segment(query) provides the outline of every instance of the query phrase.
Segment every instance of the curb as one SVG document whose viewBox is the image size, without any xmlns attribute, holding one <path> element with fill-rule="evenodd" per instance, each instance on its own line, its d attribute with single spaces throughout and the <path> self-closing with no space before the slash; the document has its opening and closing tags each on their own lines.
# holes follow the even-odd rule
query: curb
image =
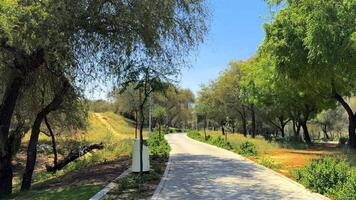
<svg viewBox="0 0 356 200">
<path fill-rule="evenodd" d="M 203 144 L 221 150 L 223 150 L 229 153 L 234 154 L 234 156 L 240 157 L 241 158 L 245 161 L 256 166 L 257 167 L 268 171 L 282 178 L 299 187 L 306 190 L 311 193 L 319 197 L 320 199 L 324 200 L 328 200 L 330 199 L 318 193 L 312 192 L 299 183 L 277 172 L 271 169 L 259 164 L 244 157 L 236 153 L 219 147 L 206 143 L 198 141 L 187 136 L 186 132 L 184 135 L 184 136 L 190 140 L 194 141 L 194 142 Z"/>
<path fill-rule="evenodd" d="M 108 184 L 101 190 L 88 200 L 99 200 L 103 198 L 108 192 L 117 186 L 117 183 L 114 182 L 119 179 L 120 179 L 129 175 L 131 170 L 131 168 L 129 168 L 123 172 L 120 176 L 116 178 L 111 182 Z"/>
<path fill-rule="evenodd" d="M 153 196 L 150 198 L 153 200 L 158 200 L 159 198 L 160 193 L 162 190 L 165 184 L 168 179 L 168 175 L 171 165 L 171 158 L 172 158 L 170 154 L 169 156 L 166 168 L 164 173 L 161 179 L 159 184 L 155 190 Z"/>
</svg>

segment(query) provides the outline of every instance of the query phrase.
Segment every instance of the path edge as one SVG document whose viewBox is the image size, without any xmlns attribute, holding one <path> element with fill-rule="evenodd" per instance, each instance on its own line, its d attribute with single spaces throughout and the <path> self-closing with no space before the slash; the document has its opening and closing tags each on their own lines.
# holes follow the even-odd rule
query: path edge
<svg viewBox="0 0 356 200">
<path fill-rule="evenodd" d="M 164 174 L 163 175 L 161 178 L 160 182 L 156 189 L 155 189 L 154 193 L 151 198 L 153 200 L 158 200 L 159 198 L 160 193 L 162 190 L 165 184 L 168 179 L 168 175 L 171 165 L 171 159 L 172 157 L 170 153 L 169 156 L 168 161 L 167 163 Z"/>
<path fill-rule="evenodd" d="M 191 138 L 186 134 L 188 133 L 184 133 L 185 137 L 192 141 L 210 146 L 218 149 L 226 151 L 235 155 L 236 156 L 240 157 L 244 160 L 248 162 L 253 164 L 258 167 L 269 171 L 282 178 L 300 187 L 317 196 L 321 199 L 324 200 L 330 200 L 329 198 L 323 195 L 312 191 L 307 188 L 301 184 L 279 173 L 269 168 L 259 164 L 253 161 L 248 159 L 241 155 L 234 152 L 230 151 L 226 149 L 221 148 L 214 145 L 208 144 L 210 143 L 201 142 L 197 140 Z"/>
<path fill-rule="evenodd" d="M 107 193 L 118 185 L 118 184 L 114 182 L 129 175 L 131 171 L 131 167 L 127 169 L 122 173 L 119 175 L 121 176 L 119 176 L 109 183 L 102 189 L 89 199 L 90 200 L 99 200 L 103 198 Z"/>
</svg>

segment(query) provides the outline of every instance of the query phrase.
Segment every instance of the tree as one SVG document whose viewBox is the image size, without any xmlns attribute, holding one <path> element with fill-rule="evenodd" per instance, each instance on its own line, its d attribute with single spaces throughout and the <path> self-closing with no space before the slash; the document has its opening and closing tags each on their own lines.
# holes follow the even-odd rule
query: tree
<svg viewBox="0 0 356 200">
<path fill-rule="evenodd" d="M 123 89 L 119 89 L 118 91 L 113 91 L 115 100 L 114 102 L 114 106 L 115 112 L 117 112 L 130 117 L 134 119 L 135 121 L 135 138 L 137 138 L 138 122 L 140 101 L 139 96 L 140 98 L 139 90 L 135 88 L 135 84 L 130 84 L 130 85 Z"/>
<path fill-rule="evenodd" d="M 159 137 L 161 133 L 161 127 L 165 122 L 167 117 L 167 113 L 166 109 L 158 105 L 156 105 L 153 110 L 152 112 L 152 116 L 158 124 L 158 127 Z"/>
<path fill-rule="evenodd" d="M 356 85 L 354 78 L 356 74 L 356 27 L 355 23 L 356 13 L 356 2 L 352 0 L 332 1 L 334 0 L 296 1 L 291 1 L 287 0 L 284 8 L 282 8 L 271 22 L 265 25 L 266 36 L 261 49 L 271 54 L 278 71 L 293 80 L 303 90 L 307 89 L 315 94 L 319 99 L 331 98 L 340 103 L 348 114 L 349 120 L 349 143 L 351 147 L 356 148 L 356 116 L 349 104 L 345 101 L 344 97 L 349 97 L 355 93 Z"/>
<path fill-rule="evenodd" d="M 46 2 L 40 1 L 1 1 L 0 6 L 0 60 L 2 84 L 1 82 L 0 128 L 0 195 L 12 193 L 12 151 L 9 138 L 12 137 L 9 130 L 16 104 L 33 72 L 40 69 L 47 69 L 49 73 L 74 77 L 73 83 L 77 83 L 79 87 L 84 87 L 87 81 L 100 77 L 117 79 L 119 83 L 125 85 L 138 74 L 143 63 L 152 60 L 165 66 L 177 74 L 188 53 L 201 42 L 206 31 L 205 21 L 206 17 L 206 9 L 202 1 L 178 1 L 174 0 L 146 1 L 88 1 L 84 0 L 74 1 L 57 1 L 51 0 Z M 41 119 L 37 122 L 41 124 Z"/>
<path fill-rule="evenodd" d="M 184 127 L 192 118 L 192 106 L 194 102 L 194 96 L 191 90 L 187 89 L 180 88 L 172 84 L 168 83 L 168 86 L 166 90 L 159 92 L 153 94 L 153 102 L 158 105 L 166 109 L 167 113 L 167 125 L 175 127 Z"/>
<path fill-rule="evenodd" d="M 204 135 L 205 139 L 207 139 L 207 133 L 206 131 L 208 123 L 208 117 L 209 109 L 208 105 L 203 102 L 198 101 L 196 105 L 195 106 L 195 110 L 198 117 L 197 116 L 198 121 L 199 119 L 203 121 L 203 125 Z"/>
</svg>

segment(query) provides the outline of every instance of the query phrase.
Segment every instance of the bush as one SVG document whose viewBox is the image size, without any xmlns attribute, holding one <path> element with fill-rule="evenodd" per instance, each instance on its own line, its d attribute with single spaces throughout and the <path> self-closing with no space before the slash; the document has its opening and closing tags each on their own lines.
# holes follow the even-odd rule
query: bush
<svg viewBox="0 0 356 200">
<path fill-rule="evenodd" d="M 346 145 L 346 144 L 348 140 L 348 138 L 346 137 L 340 137 L 339 140 L 339 145 L 342 146 Z"/>
<path fill-rule="evenodd" d="M 229 150 L 233 149 L 232 148 L 232 145 L 220 136 L 217 137 L 209 138 L 208 143 L 219 147 L 222 148 Z M 201 137 L 204 138 L 204 136 Z"/>
<path fill-rule="evenodd" d="M 316 192 L 323 194 L 334 193 L 334 189 L 346 182 L 348 176 L 349 164 L 344 160 L 337 159 L 332 157 L 326 157 L 316 160 L 312 160 L 308 165 L 302 168 L 295 171 L 296 180 L 301 183 L 308 188 Z"/>
<path fill-rule="evenodd" d="M 163 134 L 158 134 L 158 132 L 153 132 L 152 134 L 147 141 L 150 153 L 154 155 L 155 156 L 163 156 L 168 157 L 171 149 L 169 145 L 165 139 Z"/>
<path fill-rule="evenodd" d="M 343 185 L 339 185 L 339 186 L 334 193 L 333 191 L 333 197 L 334 195 L 335 199 L 346 200 L 352 200 L 356 199 L 356 192 L 355 194 L 356 188 L 356 169 L 353 169 L 350 174 L 349 178 L 347 178 L 347 180 Z"/>
<path fill-rule="evenodd" d="M 300 139 L 302 138 L 298 137 L 290 136 L 291 137 L 280 138 L 276 138 L 275 140 L 278 145 L 283 148 L 298 149 L 304 149 L 308 148 L 308 144 L 307 144 Z"/>
<path fill-rule="evenodd" d="M 237 150 L 235 151 L 239 154 L 247 156 L 257 156 L 258 153 L 257 152 L 255 144 L 249 141 L 247 141 L 240 144 L 240 145 Z"/>
<path fill-rule="evenodd" d="M 266 157 L 262 157 L 258 162 L 260 164 L 271 169 L 275 169 L 273 170 L 279 169 L 281 168 L 281 164 L 280 163 L 276 163 L 271 157 L 264 156 Z"/>
<path fill-rule="evenodd" d="M 190 131 L 189 133 L 188 131 L 188 135 L 187 133 L 188 137 L 189 137 L 196 140 L 200 141 L 204 141 L 204 136 L 202 136 L 199 132 L 195 131 Z"/>
</svg>

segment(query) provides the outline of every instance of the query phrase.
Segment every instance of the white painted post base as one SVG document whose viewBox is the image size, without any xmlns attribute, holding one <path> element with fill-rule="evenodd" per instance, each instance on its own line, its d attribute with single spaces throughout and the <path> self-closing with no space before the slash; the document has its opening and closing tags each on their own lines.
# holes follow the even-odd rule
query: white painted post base
<svg viewBox="0 0 356 200">
<path fill-rule="evenodd" d="M 135 139 L 133 146 L 132 163 L 132 172 L 140 172 L 140 141 L 139 139 Z M 146 172 L 150 170 L 150 168 L 149 155 L 148 148 L 144 143 L 143 148 L 142 156 L 143 160 L 143 172 Z"/>
</svg>

